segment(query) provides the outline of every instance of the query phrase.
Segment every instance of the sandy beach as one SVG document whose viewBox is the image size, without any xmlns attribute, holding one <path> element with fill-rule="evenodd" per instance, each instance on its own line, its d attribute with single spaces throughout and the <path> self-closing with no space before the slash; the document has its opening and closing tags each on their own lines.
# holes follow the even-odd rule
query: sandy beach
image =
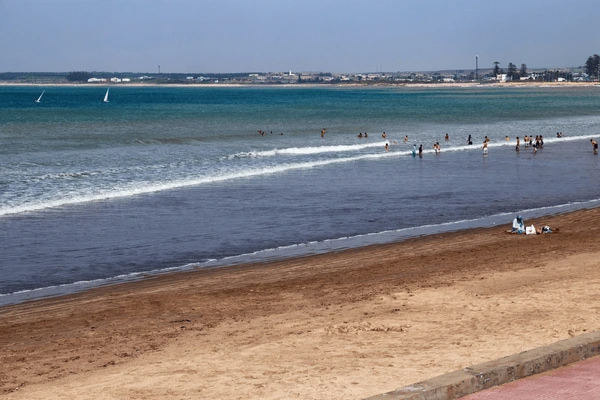
<svg viewBox="0 0 600 400">
<path fill-rule="evenodd" d="M 556 233 L 540 235 L 515 235 L 506 233 L 511 221 L 502 226 L 423 237 L 402 242 L 277 262 L 168 275 L 0 309 L 0 394 L 7 399 L 291 399 L 358 399 L 378 394 L 451 371 L 600 329 L 600 248 L 600 208 L 526 221 L 561 229 Z"/>
</svg>

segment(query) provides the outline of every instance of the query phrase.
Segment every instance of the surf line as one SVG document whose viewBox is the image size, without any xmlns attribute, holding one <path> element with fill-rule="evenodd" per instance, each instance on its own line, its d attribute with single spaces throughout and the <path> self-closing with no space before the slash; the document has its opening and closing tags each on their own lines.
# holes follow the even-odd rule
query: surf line
<svg viewBox="0 0 600 400">
<path fill-rule="evenodd" d="M 38 211 L 72 205 L 130 197 L 183 188 L 234 180 L 285 173 L 290 171 L 308 169 L 365 160 L 372 160 L 411 155 L 410 150 L 394 152 L 384 152 L 372 154 L 366 154 L 343 158 L 295 163 L 288 164 L 267 168 L 258 168 L 232 173 L 226 173 L 219 176 L 215 176 L 193 179 L 180 180 L 139 187 L 123 187 L 83 196 L 62 198 L 44 202 L 32 203 L 12 207 L 0 208 L 0 217 L 11 215 Z M 479 150 L 478 146 L 471 146 L 465 145 L 463 146 L 445 148 L 444 151 L 456 151 Z M 593 137 L 593 134 L 568 138 L 572 141 Z M 512 144 L 499 142 L 491 145 L 495 147 L 506 146 L 512 146 Z M 566 138 L 545 141 L 549 145 L 565 140 Z M 430 153 L 432 149 L 425 152 Z M 376 145 L 381 146 L 381 142 Z"/>
<path fill-rule="evenodd" d="M 379 147 L 383 146 L 384 142 L 380 143 L 376 143 L 349 145 L 322 146 L 312 147 L 296 147 L 248 152 L 243 152 L 237 153 L 229 157 L 270 157 L 278 155 L 306 155 L 328 153 L 334 153 L 356 151 L 368 148 Z"/>
<path fill-rule="evenodd" d="M 220 175 L 193 179 L 179 180 L 140 187 L 136 186 L 116 188 L 112 190 L 108 190 L 93 194 L 74 197 L 68 197 L 42 202 L 32 203 L 16 206 L 4 208 L 0 208 L 0 217 L 4 216 L 38 211 L 70 205 L 82 204 L 86 203 L 138 196 L 139 195 L 151 194 L 170 190 L 234 180 L 284 173 L 290 171 L 308 169 L 325 166 L 333 164 L 348 163 L 360 160 L 381 158 L 381 156 L 390 156 L 393 154 L 388 153 L 386 154 L 372 154 L 336 159 L 306 162 L 289 164 L 267 168 L 258 168 L 232 173 L 227 173 Z"/>
</svg>

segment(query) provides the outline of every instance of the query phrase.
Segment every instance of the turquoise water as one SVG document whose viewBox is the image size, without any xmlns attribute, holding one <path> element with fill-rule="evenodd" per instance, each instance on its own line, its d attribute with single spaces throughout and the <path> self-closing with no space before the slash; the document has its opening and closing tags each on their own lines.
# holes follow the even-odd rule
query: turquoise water
<svg viewBox="0 0 600 400">
<path fill-rule="evenodd" d="M 131 278 L 145 272 L 195 268 L 332 250 L 400 239 L 406 236 L 507 222 L 516 211 L 541 215 L 576 207 L 594 206 L 600 197 L 599 158 L 592 154 L 589 138 L 600 138 L 600 87 L 564 88 L 427 88 L 131 87 L 111 86 L 109 103 L 102 102 L 106 86 L 64 87 L 0 86 L 0 304 Z M 515 153 L 515 136 L 544 135 L 545 146 L 535 154 L 530 147 Z M 489 156 L 483 156 L 480 146 L 485 135 L 491 139 Z M 424 157 L 411 157 L 412 144 L 423 144 Z M 430 146 L 439 140 L 443 151 L 436 155 Z M 369 132 L 369 139 L 358 139 L 358 132 Z M 43 89 L 45 93 L 40 104 L 34 102 Z M 468 134 L 473 136 L 473 146 L 466 145 Z M 323 139 L 320 134 L 322 128 L 328 129 Z"/>
</svg>

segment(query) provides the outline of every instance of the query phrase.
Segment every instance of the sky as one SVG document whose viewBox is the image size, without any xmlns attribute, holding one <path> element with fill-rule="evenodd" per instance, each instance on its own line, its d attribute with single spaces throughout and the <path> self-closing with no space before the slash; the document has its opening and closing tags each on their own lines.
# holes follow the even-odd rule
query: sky
<svg viewBox="0 0 600 400">
<path fill-rule="evenodd" d="M 182 73 L 281 72 L 384 72 L 474 69 L 477 55 L 479 68 L 492 68 L 496 60 L 504 70 L 511 63 L 530 68 L 553 68 L 582 66 L 590 55 L 600 53 L 599 2 L 595 0 L 493 1 L 479 0 L 139 0 L 0 0 L 0 72 L 64 72 L 73 71 L 150 72 Z"/>
</svg>

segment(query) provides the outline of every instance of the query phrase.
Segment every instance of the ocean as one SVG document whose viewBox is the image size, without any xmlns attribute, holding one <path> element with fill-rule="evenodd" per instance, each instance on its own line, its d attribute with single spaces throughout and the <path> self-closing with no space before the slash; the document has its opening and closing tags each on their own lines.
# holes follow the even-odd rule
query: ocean
<svg viewBox="0 0 600 400">
<path fill-rule="evenodd" d="M 517 212 L 530 218 L 600 205 L 600 156 L 593 155 L 590 138 L 600 139 L 600 87 L 505 87 L 493 86 L 459 87 L 146 87 L 110 86 L 109 103 L 102 102 L 107 86 L 0 86 L 0 306 L 168 272 L 272 260 L 388 242 L 440 232 L 510 223 Z M 535 153 L 522 142 L 525 135 L 543 135 L 545 145 Z M 490 138 L 489 153 L 484 156 L 481 148 L 485 135 Z M 412 156 L 412 147 L 423 144 L 423 157 Z M 515 152 L 515 137 L 521 137 L 521 151 Z M 436 141 L 442 146 L 438 155 L 431 148 Z M 34 102 L 44 90 L 40 103 Z M 470 134 L 474 144 L 466 144 Z"/>
</svg>

